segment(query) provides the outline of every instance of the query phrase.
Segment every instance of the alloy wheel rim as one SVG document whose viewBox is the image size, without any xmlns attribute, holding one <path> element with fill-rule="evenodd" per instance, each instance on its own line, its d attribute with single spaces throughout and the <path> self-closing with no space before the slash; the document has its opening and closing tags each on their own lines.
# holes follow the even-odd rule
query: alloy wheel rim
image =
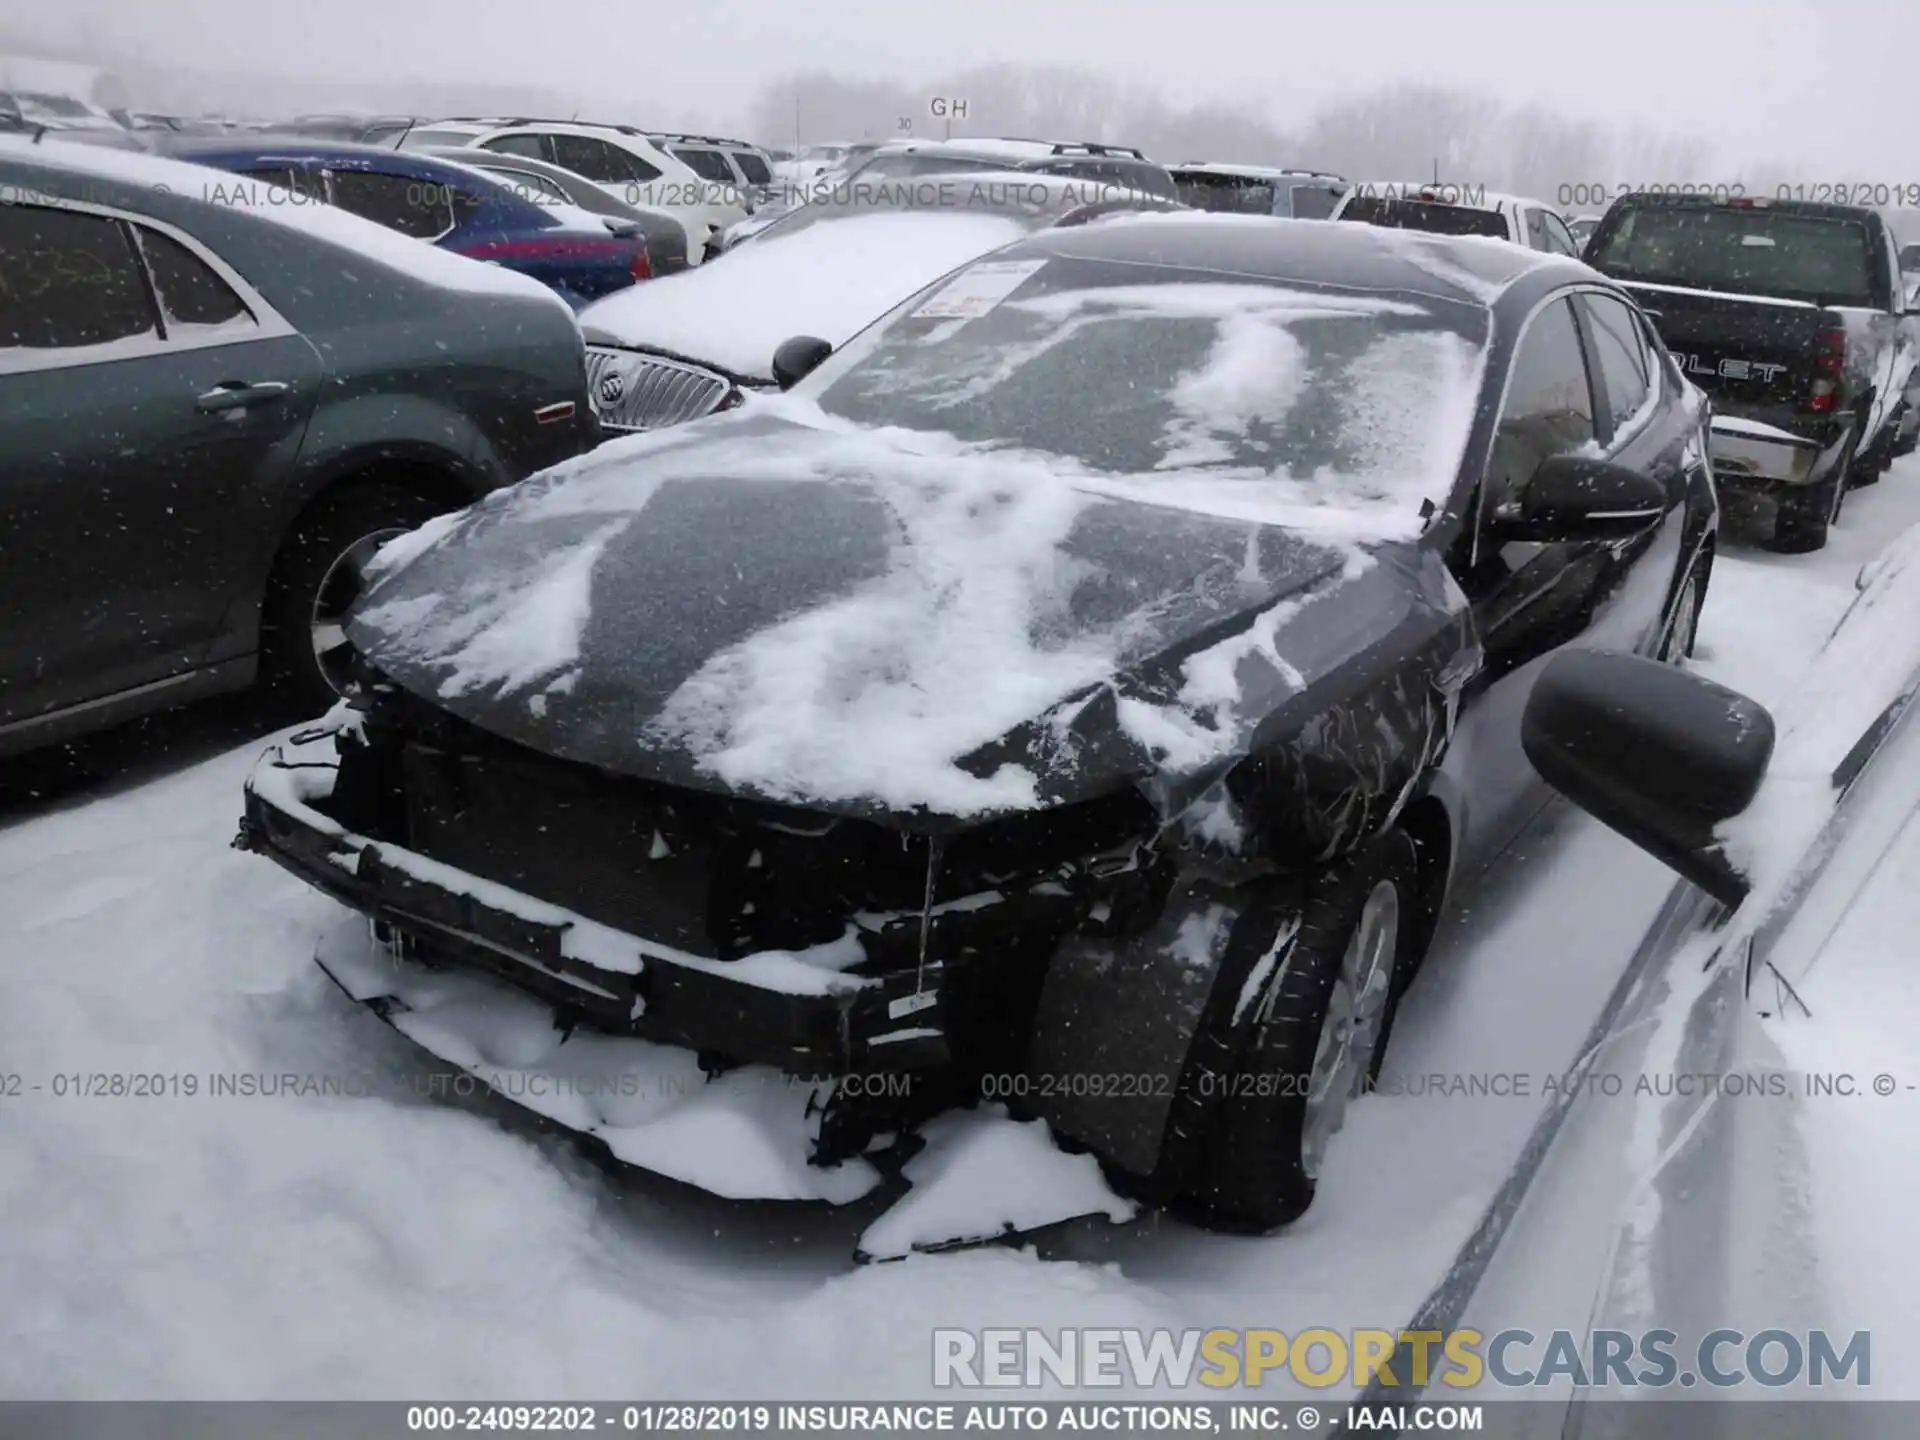
<svg viewBox="0 0 1920 1440">
<path fill-rule="evenodd" d="M 1399 908 L 1398 888 L 1392 881 L 1382 880 L 1370 890 L 1341 961 L 1318 1044 L 1306 1096 L 1301 1152 L 1303 1169 L 1309 1178 L 1317 1178 L 1331 1137 L 1342 1127 L 1349 1102 L 1360 1092 L 1370 1069 L 1386 1013 L 1397 951 Z"/>
<path fill-rule="evenodd" d="M 390 540 L 406 532 L 398 527 L 375 531 L 356 540 L 336 557 L 327 569 L 316 592 L 309 620 L 310 642 L 317 667 L 328 686 L 338 695 L 349 694 L 351 646 L 345 634 L 345 618 L 366 587 L 366 569 L 376 552 Z"/>
</svg>

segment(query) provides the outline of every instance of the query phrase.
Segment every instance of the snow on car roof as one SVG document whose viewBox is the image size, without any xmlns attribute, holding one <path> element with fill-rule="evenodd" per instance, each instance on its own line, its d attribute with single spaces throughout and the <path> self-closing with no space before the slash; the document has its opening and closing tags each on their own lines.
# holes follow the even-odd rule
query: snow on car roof
<svg viewBox="0 0 1920 1440">
<path fill-rule="evenodd" d="M 728 255 L 723 265 L 703 266 L 649 281 L 599 301 L 581 313 L 582 323 L 627 343 L 703 361 L 740 376 L 768 378 L 774 349 L 791 335 L 815 335 L 837 346 L 891 307 L 952 268 L 1024 236 L 1027 228 L 1009 215 L 959 210 L 873 211 L 800 229 L 790 236 L 764 236 Z"/>
<path fill-rule="evenodd" d="M 1505 206 L 1530 206 L 1559 213 L 1557 208 L 1537 199 L 1456 182 L 1427 180 L 1423 181 L 1350 181 L 1353 195 L 1383 198 L 1456 204 L 1466 208 L 1493 210 Z M 1437 192 L 1430 195 L 1422 192 Z"/>
<path fill-rule="evenodd" d="M 1174 175 L 1212 174 L 1261 180 L 1282 179 L 1304 182 L 1325 182 L 1346 183 L 1342 178 L 1329 172 L 1324 172 L 1228 162 L 1186 162 L 1165 167 Z"/>
<path fill-rule="evenodd" d="M 351 251 L 426 284 L 465 292 L 539 298 L 573 315 L 565 301 L 543 283 L 509 270 L 463 257 L 325 204 L 297 203 L 282 189 L 232 173 L 149 154 L 61 143 L 51 138 L 38 144 L 24 137 L 0 136 L 0 158 L 45 168 L 80 173 L 210 203 L 224 203 L 264 223 L 275 224 Z"/>
</svg>

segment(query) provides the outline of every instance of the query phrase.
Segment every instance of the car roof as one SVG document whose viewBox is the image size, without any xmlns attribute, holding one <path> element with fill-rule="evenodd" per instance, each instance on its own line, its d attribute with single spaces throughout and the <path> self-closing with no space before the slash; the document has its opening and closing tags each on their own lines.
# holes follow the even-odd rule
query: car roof
<svg viewBox="0 0 1920 1440">
<path fill-rule="evenodd" d="M 877 147 L 879 152 L 948 154 L 1020 161 L 1059 158 L 1106 158 L 1124 160 L 1146 160 L 1146 156 L 1133 148 L 1096 142 L 1059 142 L 1020 137 L 956 137 L 943 140 L 902 140 L 888 142 Z"/>
<path fill-rule="evenodd" d="M 226 133 L 214 135 L 177 134 L 160 140 L 151 147 L 153 152 L 173 159 L 225 168 L 234 163 L 377 161 L 381 172 L 440 182 L 449 181 L 453 176 L 470 174 L 473 168 L 449 157 L 432 156 L 419 150 L 402 151 L 382 146 L 269 135 L 244 137 Z"/>
<path fill-rule="evenodd" d="M 1158 268 L 1188 268 L 1265 280 L 1408 294 L 1488 308 L 1514 283 L 1545 272 L 1562 272 L 1568 282 L 1600 279 L 1576 260 L 1481 237 L 1453 237 L 1375 227 L 1181 210 L 1168 213 L 1119 218 L 1097 225 L 1043 231 L 1006 249 L 1002 254 L 1059 254 L 1144 264 Z"/>
<path fill-rule="evenodd" d="M 1165 167 L 1174 175 L 1209 174 L 1261 180 L 1284 179 L 1305 182 L 1329 181 L 1344 185 L 1344 178 L 1334 173 L 1226 162 L 1208 162 L 1190 161 Z"/>
</svg>

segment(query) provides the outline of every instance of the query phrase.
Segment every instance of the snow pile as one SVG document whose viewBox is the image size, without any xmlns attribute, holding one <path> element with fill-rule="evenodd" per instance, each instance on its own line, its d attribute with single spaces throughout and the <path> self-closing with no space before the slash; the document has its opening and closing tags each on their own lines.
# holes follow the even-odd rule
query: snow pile
<svg viewBox="0 0 1920 1440">
<path fill-rule="evenodd" d="M 581 638 L 590 614 L 592 573 L 609 543 L 626 527 L 625 519 L 604 524 L 565 547 L 548 549 L 549 535 L 536 531 L 524 554 L 524 564 L 510 573 L 477 575 L 456 595 L 407 597 L 380 603 L 377 583 L 351 623 L 358 644 L 413 662 L 426 660 L 447 670 L 439 691 L 447 699 L 488 687 L 501 696 L 548 680 L 547 690 L 566 686 L 579 657 Z M 444 537 L 446 528 L 424 535 L 440 522 L 432 522 L 379 552 L 386 574 Z M 387 554 L 395 546 L 403 546 L 397 558 Z"/>
<path fill-rule="evenodd" d="M 914 1188 L 867 1230 L 860 1240 L 860 1252 L 875 1259 L 897 1259 L 922 1249 L 1028 1231 L 1087 1215 L 1102 1215 L 1116 1223 L 1132 1220 L 1139 1206 L 1113 1194 L 1092 1154 L 1067 1155 L 1054 1145 L 1044 1121 L 1015 1122 L 1001 1106 L 988 1106 L 979 1111 L 947 1113 L 927 1125 L 922 1132 L 928 1147 L 907 1164 L 904 1174 Z"/>
<path fill-rule="evenodd" d="M 711 264 L 655 279 L 597 302 L 581 312 L 581 323 L 630 345 L 685 356 L 746 378 L 769 380 L 774 349 L 787 338 L 809 334 L 838 346 L 907 297 L 959 265 L 1024 237 L 1027 227 L 1012 218 L 980 212 L 923 212 L 861 215 L 805 226 L 786 236 L 764 236 Z"/>
<path fill-rule="evenodd" d="M 322 940 L 318 960 L 357 999 L 389 997 L 401 1003 L 392 1022 L 407 1037 L 500 1095 L 566 1127 L 602 1140 L 617 1159 L 729 1198 L 852 1202 L 879 1184 L 879 1173 L 863 1160 L 826 1168 L 808 1165 L 807 1110 L 816 1088 L 763 1066 L 745 1067 L 708 1082 L 693 1050 L 591 1032 L 564 1031 L 550 1007 L 502 983 L 469 974 L 436 972 L 382 955 L 369 943 L 366 924 L 357 918 L 340 921 Z"/>
<path fill-rule="evenodd" d="M 572 308 L 545 284 L 506 269 L 475 261 L 401 234 L 337 208 L 240 175 L 148 154 L 48 140 L 37 146 L 25 137 L 0 136 L 0 157 L 35 164 L 44 164 L 172 194 L 203 199 L 346 249 L 429 285 L 468 292 L 542 299 L 572 317 Z"/>
</svg>

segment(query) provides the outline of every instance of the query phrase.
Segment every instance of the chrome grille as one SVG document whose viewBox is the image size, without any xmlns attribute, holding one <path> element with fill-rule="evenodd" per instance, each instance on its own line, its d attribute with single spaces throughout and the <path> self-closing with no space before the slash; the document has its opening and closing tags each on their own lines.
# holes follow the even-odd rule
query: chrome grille
<svg viewBox="0 0 1920 1440">
<path fill-rule="evenodd" d="M 696 366 L 634 351 L 588 346 L 586 352 L 589 395 L 604 428 L 622 431 L 643 431 L 683 423 L 711 414 L 726 397 L 731 385 L 724 377 Z"/>
</svg>

